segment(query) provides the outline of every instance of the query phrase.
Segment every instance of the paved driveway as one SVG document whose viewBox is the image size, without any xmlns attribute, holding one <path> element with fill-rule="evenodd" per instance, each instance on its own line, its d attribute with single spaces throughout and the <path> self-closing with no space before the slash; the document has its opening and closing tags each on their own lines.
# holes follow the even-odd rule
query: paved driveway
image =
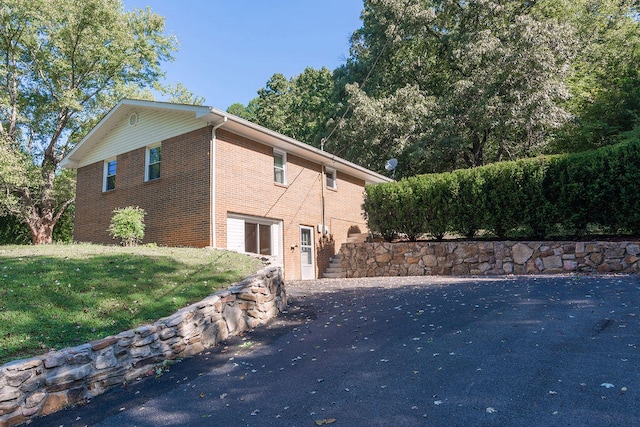
<svg viewBox="0 0 640 427">
<path fill-rule="evenodd" d="M 215 349 L 176 364 L 159 378 L 150 378 L 100 396 L 84 406 L 42 418 L 31 425 L 98 426 L 306 426 L 325 425 L 348 426 L 571 426 L 640 425 L 640 276 L 557 276 L 474 279 L 420 277 L 315 281 L 289 284 L 290 304 L 288 312 L 266 326 Z"/>
</svg>

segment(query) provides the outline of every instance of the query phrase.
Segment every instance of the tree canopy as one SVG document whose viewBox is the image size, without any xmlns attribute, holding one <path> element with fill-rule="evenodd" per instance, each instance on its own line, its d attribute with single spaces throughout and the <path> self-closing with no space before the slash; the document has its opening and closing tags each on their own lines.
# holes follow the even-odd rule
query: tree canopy
<svg viewBox="0 0 640 427">
<path fill-rule="evenodd" d="M 59 175 L 58 166 L 63 157 L 105 113 L 123 97 L 149 97 L 149 92 L 163 75 L 161 64 L 172 59 L 177 44 L 175 38 L 164 34 L 164 19 L 149 9 L 125 12 L 121 0 L 4 0 L 0 5 L 0 126 L 0 204 L 2 211 L 20 218 L 30 229 L 33 243 L 51 243 L 53 227 L 74 200 L 67 187 L 56 185 L 56 181 L 67 175 Z M 177 96 L 185 96 L 185 89 L 178 86 L 167 90 Z"/>
<path fill-rule="evenodd" d="M 345 64 L 332 72 L 332 90 L 320 91 L 300 78 L 310 70 L 288 80 L 276 73 L 248 107 L 234 105 L 234 110 L 265 126 L 315 145 L 324 137 L 326 150 L 381 172 L 386 158 L 397 157 L 400 161 L 399 174 L 405 176 L 533 156 L 541 153 L 575 151 L 605 145 L 615 141 L 615 135 L 630 130 L 640 122 L 640 86 L 638 75 L 640 34 L 638 2 L 633 0 L 546 0 L 530 1 L 508 0 L 365 0 L 361 18 L 364 25 L 352 35 L 350 55 Z M 294 103 L 291 98 L 304 99 L 305 90 L 323 98 L 311 103 Z M 306 123 L 320 123 L 324 125 L 303 129 Z"/>
<path fill-rule="evenodd" d="M 368 103 L 402 97 L 407 110 L 420 111 L 421 117 L 410 119 L 420 125 L 406 133 L 395 133 L 395 140 L 404 142 L 390 144 L 377 134 L 353 132 L 354 127 L 341 124 L 351 138 L 359 138 L 370 145 L 370 149 L 401 157 L 406 166 L 418 171 L 430 168 L 420 162 L 432 164 L 442 159 L 451 166 L 478 166 L 486 162 L 527 155 L 543 144 L 545 135 L 565 122 L 569 116 L 559 103 L 568 97 L 565 81 L 573 54 L 572 31 L 570 27 L 536 11 L 534 7 L 520 1 L 491 1 L 463 2 L 449 0 L 436 2 L 412 1 L 369 1 L 363 14 L 364 26 L 355 39 L 363 48 L 356 49 L 356 55 L 364 56 L 361 62 L 379 61 L 372 78 L 362 87 L 351 85 L 346 87 L 353 113 L 351 120 L 370 121 Z M 431 99 L 430 108 L 425 108 L 424 99 Z M 361 55 L 363 49 L 374 54 Z"/>
<path fill-rule="evenodd" d="M 561 16 L 575 28 L 579 53 L 572 65 L 572 72 L 568 80 L 571 94 L 567 107 L 572 114 L 572 119 L 564 129 L 555 142 L 556 149 L 563 151 L 579 151 L 608 145 L 618 140 L 620 135 L 631 130 L 640 124 L 640 3 L 632 0 L 610 1 L 594 1 L 580 0 L 563 4 L 565 8 L 560 10 Z"/>
<path fill-rule="evenodd" d="M 240 104 L 234 104 L 229 107 L 229 111 L 251 121 L 258 123 L 270 129 L 315 146 L 319 146 L 322 135 L 325 131 L 326 122 L 333 112 L 334 106 L 332 97 L 334 89 L 334 82 L 332 72 L 324 67 L 318 70 L 308 67 L 300 74 L 290 79 L 286 78 L 283 74 L 277 73 L 270 78 L 265 87 L 258 90 L 258 97 L 254 99 L 245 107 Z"/>
</svg>

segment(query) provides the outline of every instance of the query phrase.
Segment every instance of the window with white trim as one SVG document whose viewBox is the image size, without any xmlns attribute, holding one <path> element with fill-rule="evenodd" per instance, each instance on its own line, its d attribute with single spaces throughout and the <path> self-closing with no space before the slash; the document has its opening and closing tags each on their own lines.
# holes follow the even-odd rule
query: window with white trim
<svg viewBox="0 0 640 427">
<path fill-rule="evenodd" d="M 279 184 L 286 185 L 286 153 L 280 150 L 274 149 L 273 155 L 274 161 L 274 182 Z"/>
<path fill-rule="evenodd" d="M 260 217 L 256 217 L 236 214 L 229 214 L 227 218 L 227 249 L 244 252 L 281 257 L 282 251 L 282 221 Z"/>
<path fill-rule="evenodd" d="M 151 147 L 148 147 L 146 151 L 145 170 L 145 181 L 149 181 L 154 180 L 160 178 L 160 172 L 162 147 L 159 145 Z"/>
<path fill-rule="evenodd" d="M 245 221 L 245 252 L 254 253 L 264 255 L 272 255 L 271 232 L 271 225 L 267 224 L 263 224 Z"/>
<path fill-rule="evenodd" d="M 115 189 L 116 181 L 116 169 L 117 164 L 116 159 L 112 159 L 104 162 L 103 187 L 103 192 L 111 191 Z"/>
<path fill-rule="evenodd" d="M 325 177 L 326 187 L 332 189 L 337 189 L 337 173 L 335 169 L 329 168 L 325 168 Z"/>
</svg>

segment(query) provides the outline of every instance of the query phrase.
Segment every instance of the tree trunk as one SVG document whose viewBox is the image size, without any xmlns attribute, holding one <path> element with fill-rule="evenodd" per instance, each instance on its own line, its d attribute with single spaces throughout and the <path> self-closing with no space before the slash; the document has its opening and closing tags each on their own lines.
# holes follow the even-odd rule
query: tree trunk
<svg viewBox="0 0 640 427">
<path fill-rule="evenodd" d="M 24 220 L 30 229 L 32 237 L 32 244 L 36 245 L 43 244 L 51 244 L 53 240 L 52 236 L 54 227 L 57 220 L 54 215 L 53 204 L 51 203 L 46 203 L 42 206 L 38 207 L 32 205 L 25 216 Z"/>
<path fill-rule="evenodd" d="M 32 244 L 36 245 L 43 244 L 51 244 L 53 241 L 53 231 L 55 226 L 68 207 L 75 201 L 75 197 L 64 202 L 56 215 L 52 204 L 45 204 L 46 208 L 45 207 L 38 209 L 33 208 L 28 216 L 24 219 L 31 232 L 32 238 Z"/>
<path fill-rule="evenodd" d="M 42 178 L 43 186 L 38 198 L 33 198 L 30 193 L 23 194 L 23 200 L 27 207 L 24 219 L 30 230 L 32 235 L 32 242 L 34 245 L 45 244 L 51 244 L 53 241 L 53 229 L 67 205 L 63 206 L 60 212 L 56 216 L 55 209 L 54 187 L 55 177 L 55 170 L 57 163 L 52 159 L 50 155 L 45 154 L 45 159 L 42 166 Z"/>
<path fill-rule="evenodd" d="M 488 136 L 488 130 L 478 131 L 472 130 L 472 145 L 467 153 L 464 153 L 464 158 L 469 167 L 476 167 L 484 165 L 484 149 Z"/>
<path fill-rule="evenodd" d="M 43 244 L 51 244 L 53 241 L 52 236 L 53 230 L 55 223 L 44 223 L 38 219 L 34 223 L 30 222 L 29 227 L 31 231 L 32 237 L 32 244 L 36 245 Z"/>
</svg>

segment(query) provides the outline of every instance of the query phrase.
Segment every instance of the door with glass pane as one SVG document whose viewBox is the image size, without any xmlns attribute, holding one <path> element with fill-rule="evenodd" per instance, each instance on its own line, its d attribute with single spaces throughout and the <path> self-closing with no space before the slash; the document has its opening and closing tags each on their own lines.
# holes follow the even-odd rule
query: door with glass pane
<svg viewBox="0 0 640 427">
<path fill-rule="evenodd" d="M 300 246 L 301 268 L 301 280 L 315 279 L 314 245 L 313 234 L 313 227 L 300 226 Z"/>
</svg>

